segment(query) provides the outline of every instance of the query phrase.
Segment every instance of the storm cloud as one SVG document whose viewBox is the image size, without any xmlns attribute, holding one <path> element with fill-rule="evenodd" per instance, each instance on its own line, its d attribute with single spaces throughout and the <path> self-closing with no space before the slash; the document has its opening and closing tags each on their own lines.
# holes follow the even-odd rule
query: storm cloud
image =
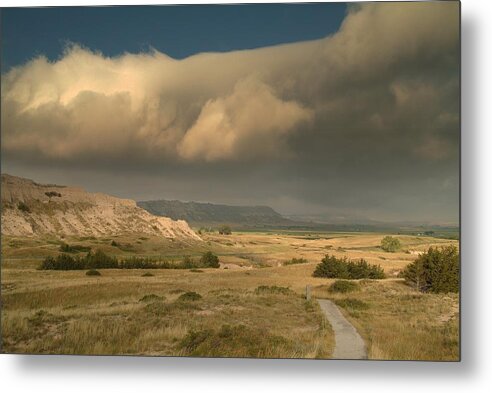
<svg viewBox="0 0 492 393">
<path fill-rule="evenodd" d="M 285 212 L 347 212 L 384 219 L 428 219 L 456 223 L 458 212 L 459 104 L 459 6 L 456 2 L 367 3 L 351 6 L 339 32 L 320 40 L 224 53 L 202 53 L 178 61 L 156 51 L 110 58 L 75 45 L 68 47 L 60 59 L 50 63 L 45 57 L 39 57 L 2 75 L 2 165 L 27 172 L 31 168 L 72 168 L 73 173 L 124 172 L 136 182 L 134 187 L 127 181 L 126 196 L 143 199 L 161 197 L 236 203 L 268 203 Z M 119 192 L 118 179 L 104 182 L 106 192 Z"/>
</svg>

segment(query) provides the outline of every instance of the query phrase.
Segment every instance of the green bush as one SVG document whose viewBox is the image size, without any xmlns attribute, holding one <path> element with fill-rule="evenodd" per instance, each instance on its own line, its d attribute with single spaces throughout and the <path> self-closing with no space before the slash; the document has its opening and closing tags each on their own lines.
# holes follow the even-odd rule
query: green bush
<svg viewBox="0 0 492 393">
<path fill-rule="evenodd" d="M 49 199 L 51 202 L 51 198 L 54 197 L 62 197 L 62 194 L 57 192 L 51 191 L 47 192 L 45 192 L 45 194 Z"/>
<path fill-rule="evenodd" d="M 17 208 L 21 211 L 27 213 L 31 213 L 31 211 L 28 205 L 21 201 L 21 202 L 18 203 Z"/>
<path fill-rule="evenodd" d="M 40 267 L 41 270 L 83 270 L 87 268 L 83 260 L 79 258 L 75 258 L 67 254 L 59 254 L 56 258 L 50 257 L 45 258 L 42 263 Z"/>
<path fill-rule="evenodd" d="M 314 277 L 351 279 L 362 279 L 366 278 L 373 279 L 381 279 L 385 278 L 384 270 L 378 265 L 373 265 L 369 264 L 363 258 L 356 262 L 348 260 L 345 256 L 343 259 L 327 255 L 322 259 L 321 263 L 317 265 L 313 274 Z"/>
<path fill-rule="evenodd" d="M 92 269 L 90 271 L 89 269 L 86 273 L 87 276 L 101 276 L 101 273 L 99 271 Z"/>
<path fill-rule="evenodd" d="M 359 285 L 357 283 L 349 281 L 343 280 L 337 280 L 329 287 L 329 291 L 331 292 L 338 293 L 344 293 L 357 291 L 359 289 Z"/>
<path fill-rule="evenodd" d="M 395 252 L 401 248 L 401 245 L 400 240 L 391 236 L 385 236 L 381 241 L 381 247 L 384 251 L 389 252 Z"/>
<path fill-rule="evenodd" d="M 288 265 L 303 264 L 308 263 L 308 260 L 304 258 L 292 258 L 291 260 L 284 263 L 284 265 Z"/>
<path fill-rule="evenodd" d="M 83 246 L 71 246 L 63 244 L 59 247 L 64 253 L 57 256 L 56 258 L 50 257 L 45 258 L 38 269 L 45 270 L 71 270 L 94 269 L 104 269 L 108 268 L 121 269 L 186 269 L 209 268 L 217 268 L 220 266 L 218 258 L 212 252 L 205 253 L 199 261 L 195 261 L 189 257 L 185 257 L 180 263 L 174 263 L 152 259 L 147 257 L 132 257 L 119 260 L 117 258 L 109 256 L 99 249 L 95 252 L 89 251 L 85 256 L 79 257 L 73 257 L 66 252 L 72 253 L 77 251 L 82 250 Z"/>
<path fill-rule="evenodd" d="M 349 278 L 347 258 L 341 259 L 334 256 L 330 256 L 326 255 L 322 260 L 322 262 L 316 266 L 313 276 L 317 277 L 334 278 Z"/>
<path fill-rule="evenodd" d="M 219 258 L 214 254 L 210 251 L 204 253 L 201 258 L 200 261 L 204 268 L 205 267 L 218 268 L 220 267 Z"/>
<path fill-rule="evenodd" d="M 232 231 L 230 227 L 226 225 L 222 226 L 218 229 L 219 234 L 224 235 L 231 235 L 232 233 Z"/>
<path fill-rule="evenodd" d="M 434 293 L 445 292 L 458 292 L 460 279 L 459 252 L 455 246 L 448 246 L 440 249 L 431 247 L 427 252 L 419 256 L 414 262 L 410 264 L 400 273 L 400 277 L 404 278 L 406 283 L 414 287 L 421 292 L 430 292 Z"/>
<path fill-rule="evenodd" d="M 181 301 L 197 301 L 203 298 L 202 297 L 200 294 L 192 291 L 190 292 L 186 292 L 179 296 L 178 300 Z"/>
</svg>

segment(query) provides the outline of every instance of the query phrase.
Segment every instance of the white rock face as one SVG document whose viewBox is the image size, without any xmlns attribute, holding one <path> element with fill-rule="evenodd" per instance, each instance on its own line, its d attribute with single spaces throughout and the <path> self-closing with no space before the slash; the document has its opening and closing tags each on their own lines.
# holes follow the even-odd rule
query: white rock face
<svg viewBox="0 0 492 393">
<path fill-rule="evenodd" d="M 163 236 L 167 238 L 201 240 L 197 234 L 182 220 L 175 221 L 169 218 L 154 216 L 136 205 L 135 201 L 127 199 L 122 199 L 99 193 L 89 193 L 80 188 L 54 185 L 42 185 L 30 180 L 9 175 L 1 174 L 1 201 L 2 207 L 1 220 L 1 231 L 2 235 L 25 236 L 59 235 L 72 236 L 99 236 L 116 235 L 128 233 Z M 19 204 L 25 204 L 30 212 L 19 209 Z M 50 192 L 62 195 L 49 197 L 46 193 Z"/>
</svg>

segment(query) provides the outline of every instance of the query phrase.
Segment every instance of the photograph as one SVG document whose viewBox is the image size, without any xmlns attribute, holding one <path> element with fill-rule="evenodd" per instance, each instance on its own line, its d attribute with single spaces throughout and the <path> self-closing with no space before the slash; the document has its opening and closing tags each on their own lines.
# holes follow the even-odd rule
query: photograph
<svg viewBox="0 0 492 393">
<path fill-rule="evenodd" d="M 18 7 L 0 8 L 1 36 L 1 354 L 282 359 L 328 359 L 461 362 L 461 4 L 457 1 L 359 2 Z"/>
</svg>

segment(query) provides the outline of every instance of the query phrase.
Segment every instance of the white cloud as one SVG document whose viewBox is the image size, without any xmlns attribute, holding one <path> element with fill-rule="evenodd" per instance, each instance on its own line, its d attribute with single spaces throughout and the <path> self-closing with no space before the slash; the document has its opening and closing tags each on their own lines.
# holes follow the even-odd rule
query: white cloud
<svg viewBox="0 0 492 393">
<path fill-rule="evenodd" d="M 449 96 L 458 94 L 458 87 L 446 88 L 458 76 L 448 70 L 455 69 L 459 47 L 458 4 L 453 2 L 419 3 L 367 3 L 352 8 L 338 33 L 321 40 L 252 50 L 202 54 L 178 61 L 158 52 L 122 55 L 113 59 L 73 45 L 59 60 L 52 63 L 41 57 L 13 69 L 2 77 L 2 153 L 28 155 L 31 159 L 77 161 L 83 166 L 86 159 L 110 158 L 116 162 L 128 162 L 128 157 L 138 154 L 139 159 L 153 163 L 179 160 L 188 161 L 255 160 L 288 155 L 292 151 L 289 142 L 308 133 L 312 139 L 327 134 L 334 139 L 347 136 L 350 130 L 363 123 L 369 133 L 372 126 L 379 130 L 399 129 L 401 124 L 407 124 L 410 110 L 416 123 L 435 124 L 427 119 L 453 111 L 448 106 Z M 391 107 L 392 96 L 396 101 L 395 111 Z M 435 143 L 428 151 L 432 152 L 440 146 Z M 423 125 L 418 132 L 427 133 Z M 427 87 L 431 79 L 433 86 Z"/>
</svg>

